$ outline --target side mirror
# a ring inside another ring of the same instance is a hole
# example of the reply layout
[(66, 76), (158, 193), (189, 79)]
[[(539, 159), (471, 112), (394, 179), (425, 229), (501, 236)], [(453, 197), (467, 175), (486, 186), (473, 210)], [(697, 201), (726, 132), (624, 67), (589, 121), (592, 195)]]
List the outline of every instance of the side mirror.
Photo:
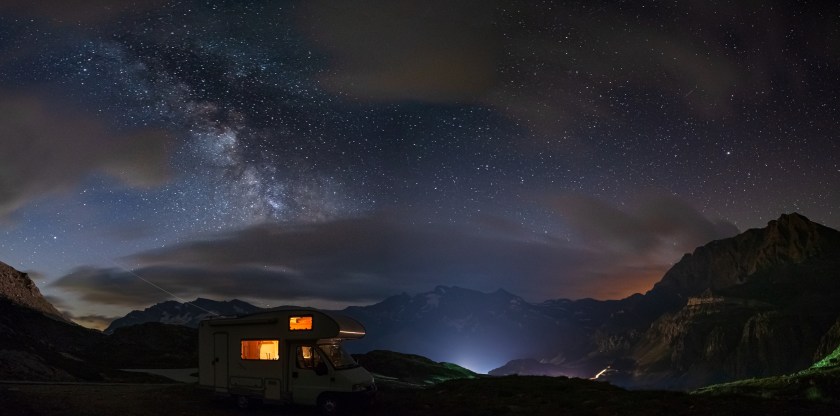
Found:
[(325, 375), (328, 373), (328, 369), (325, 363), (323, 362), (319, 362), (314, 369), (315, 373), (320, 376)]

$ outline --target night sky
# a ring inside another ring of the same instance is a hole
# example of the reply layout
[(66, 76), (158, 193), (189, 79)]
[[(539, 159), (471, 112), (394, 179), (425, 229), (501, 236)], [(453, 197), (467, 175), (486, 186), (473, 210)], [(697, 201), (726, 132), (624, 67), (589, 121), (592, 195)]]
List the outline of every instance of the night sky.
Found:
[(649, 289), (680, 256), (711, 240), (728, 237), (793, 211), (840, 229), (840, 6), (831, 2), (781, 1), (582, 2), (444, 1), (210, 1), (4, 0), (0, 5), (0, 260), (29, 273), (52, 302), (89, 326), (166, 299), (239, 298), (265, 305), (293, 304), (328, 307), (373, 303), (393, 294), (426, 292), (436, 285), (455, 285), (490, 292), (502, 287), (531, 301), (559, 298), (619, 298)]

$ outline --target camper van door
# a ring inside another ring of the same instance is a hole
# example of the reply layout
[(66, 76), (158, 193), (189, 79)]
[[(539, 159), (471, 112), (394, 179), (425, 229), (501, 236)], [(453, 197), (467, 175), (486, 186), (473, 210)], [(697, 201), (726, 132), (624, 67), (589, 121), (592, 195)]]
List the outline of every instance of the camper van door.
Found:
[(227, 390), (228, 386), (228, 333), (214, 333), (214, 345), (213, 352), (214, 356), (213, 361), (214, 385), (218, 391), (219, 388)]
[(291, 377), (289, 378), (292, 397), (294, 402), (300, 404), (316, 404), (318, 395), (324, 391), (329, 389), (331, 382), (328, 367), (318, 348), (314, 343), (295, 343), (291, 344), (289, 349), (290, 353), (290, 367)]

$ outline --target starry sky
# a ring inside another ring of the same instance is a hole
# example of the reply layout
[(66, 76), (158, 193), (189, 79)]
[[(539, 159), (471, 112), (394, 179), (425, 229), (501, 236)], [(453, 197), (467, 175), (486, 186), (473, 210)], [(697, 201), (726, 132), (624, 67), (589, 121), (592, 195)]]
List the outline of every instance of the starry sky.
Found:
[(560, 2), (544, 1), (214, 1), (4, 0), (0, 6), (0, 260), (30, 274), (50, 301), (85, 325), (100, 326), (110, 318), (169, 299), (239, 298), (267, 305), (293, 304), (327, 307), (374, 303), (392, 294), (425, 292), (437, 285), (454, 285), (485, 291), (503, 288), (534, 302), (559, 298), (613, 299), (648, 290), (672, 264), (699, 245), (765, 224), (783, 213), (797, 212), (826, 225), (840, 229), (840, 101), (840, 5), (805, 1)]

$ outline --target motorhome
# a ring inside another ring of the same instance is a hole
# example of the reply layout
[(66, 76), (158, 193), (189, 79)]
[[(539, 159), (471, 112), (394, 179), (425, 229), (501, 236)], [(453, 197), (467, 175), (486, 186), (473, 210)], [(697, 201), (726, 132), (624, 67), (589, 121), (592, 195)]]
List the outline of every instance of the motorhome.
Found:
[(318, 405), (324, 414), (334, 413), (341, 407), (359, 403), (363, 404), (371, 401), (376, 392), (376, 386), (370, 373), (360, 366), (342, 347), (342, 341), (362, 338), (366, 331), (360, 323), (347, 317), (312, 309), (287, 309), (270, 311), (230, 318), (214, 318), (203, 320), (199, 326), (199, 385), (213, 390), (218, 394), (235, 397), (240, 407), (247, 407), (255, 401)]

